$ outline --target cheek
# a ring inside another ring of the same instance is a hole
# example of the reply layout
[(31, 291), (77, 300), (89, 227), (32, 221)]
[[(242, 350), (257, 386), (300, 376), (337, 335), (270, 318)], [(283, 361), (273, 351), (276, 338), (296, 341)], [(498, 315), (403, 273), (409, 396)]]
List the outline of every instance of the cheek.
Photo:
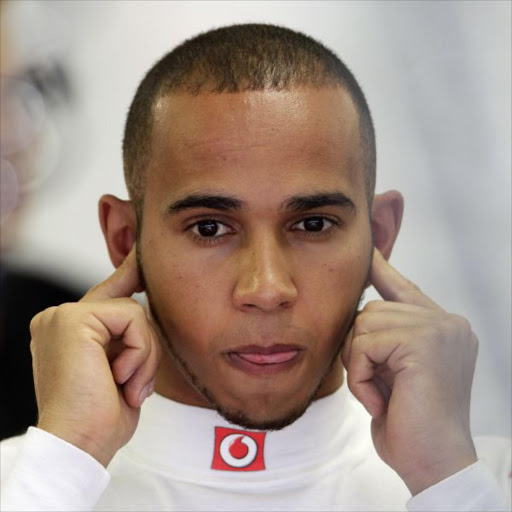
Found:
[(167, 335), (188, 338), (206, 339), (207, 330), (222, 322), (221, 295), (221, 275), (217, 272), (211, 272), (212, 264), (205, 255), (190, 254), (177, 243), (164, 244), (164, 239), (155, 237), (141, 242), (142, 246), (143, 267), (147, 290), (162, 326)]
[(359, 293), (363, 290), (369, 270), (370, 252), (366, 251), (357, 253), (351, 252), (345, 253), (325, 263), (324, 277), (329, 280), (329, 288), (334, 288), (339, 292), (346, 294), (354, 293), (354, 291)]
[[(299, 283), (306, 310), (313, 311), (318, 315), (319, 325), (331, 330), (346, 324), (353, 313), (359, 302), (361, 295), (364, 290), (368, 274), (371, 251), (371, 243), (366, 240), (354, 246), (323, 253), (316, 258), (315, 271), (303, 272)], [(305, 268), (309, 267), (308, 262), (303, 262)]]

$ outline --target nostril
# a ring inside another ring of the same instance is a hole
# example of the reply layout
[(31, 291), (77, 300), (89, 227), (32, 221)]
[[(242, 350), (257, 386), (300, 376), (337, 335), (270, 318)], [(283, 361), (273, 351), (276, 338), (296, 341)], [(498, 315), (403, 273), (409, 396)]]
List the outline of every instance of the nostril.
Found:
[(247, 310), (256, 310), (254, 309), (263, 310), (268, 310), (287, 309), (292, 306), (292, 302), (288, 301), (282, 301), (284, 302), (269, 304), (264, 304), (260, 302), (258, 303), (246, 303), (242, 304), (242, 307)]

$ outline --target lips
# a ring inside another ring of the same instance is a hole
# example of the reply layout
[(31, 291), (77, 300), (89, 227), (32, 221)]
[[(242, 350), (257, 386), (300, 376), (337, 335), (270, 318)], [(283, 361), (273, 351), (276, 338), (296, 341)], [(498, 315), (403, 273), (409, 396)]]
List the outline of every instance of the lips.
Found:
[(289, 350), (291, 351), (279, 352), (272, 354), (268, 354), (250, 353), (244, 354), (238, 353), (237, 355), (241, 358), (252, 363), (257, 364), (275, 364), (282, 363), (288, 361), (293, 358), (297, 354), (297, 350)]
[(303, 351), (300, 347), (289, 345), (278, 344), (267, 347), (254, 345), (239, 347), (227, 353), (228, 359), (232, 365), (245, 372), (253, 374), (268, 374), (281, 372), (298, 362)]

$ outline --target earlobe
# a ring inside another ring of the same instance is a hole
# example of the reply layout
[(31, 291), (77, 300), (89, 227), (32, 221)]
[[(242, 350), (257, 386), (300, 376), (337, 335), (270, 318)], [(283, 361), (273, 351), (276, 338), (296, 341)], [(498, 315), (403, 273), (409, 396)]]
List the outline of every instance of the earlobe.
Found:
[(99, 217), (101, 226), (108, 250), (111, 261), (116, 268), (121, 265), (133, 246), (136, 240), (136, 218), (134, 209), (131, 201), (122, 200), (112, 195), (108, 194), (101, 197), (99, 203)]
[(372, 217), (371, 222), (374, 242), (374, 246), (379, 250), (386, 260), (390, 257), (395, 242), (400, 229), (404, 207), (404, 200), (402, 195), (398, 191), (392, 190), (381, 194), (375, 195), (372, 208)]

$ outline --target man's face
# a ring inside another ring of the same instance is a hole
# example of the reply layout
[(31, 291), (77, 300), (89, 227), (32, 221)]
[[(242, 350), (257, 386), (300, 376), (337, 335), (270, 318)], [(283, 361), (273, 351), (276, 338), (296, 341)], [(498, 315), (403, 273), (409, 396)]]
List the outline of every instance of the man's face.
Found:
[(226, 94), (172, 95), (159, 100), (155, 107), (151, 162), (147, 169), (147, 181), (139, 243), (139, 257), (152, 312), (170, 352), (161, 363), (156, 389), (166, 396), (188, 404), (215, 407), (230, 420), (249, 428), (279, 428), (298, 418), (313, 399), (333, 392), (342, 382), (343, 374), (339, 351), (354, 316), (368, 274), (371, 252), (371, 230), (361, 162), (358, 115), (349, 95), (339, 88), (303, 88), (286, 91), (263, 91)]

